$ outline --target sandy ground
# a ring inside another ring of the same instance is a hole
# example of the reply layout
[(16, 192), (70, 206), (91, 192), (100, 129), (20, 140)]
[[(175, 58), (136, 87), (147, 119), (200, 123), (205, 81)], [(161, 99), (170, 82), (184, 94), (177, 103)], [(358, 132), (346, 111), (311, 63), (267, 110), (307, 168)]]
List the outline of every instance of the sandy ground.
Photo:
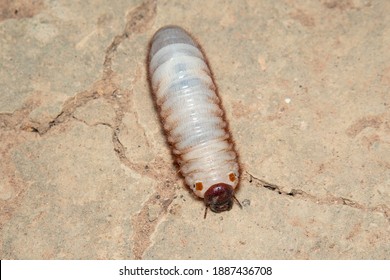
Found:
[[(0, 259), (390, 259), (390, 1), (357, 0), (167, 1), (0, 1)], [(202, 45), (213, 69), (242, 165), (241, 183), (237, 196), (243, 206), (221, 214), (210, 213), (203, 220), (204, 204), (190, 193), (179, 176), (165, 141), (147, 84), (145, 62), (148, 43), (155, 31), (166, 24), (177, 24), (192, 32)]]

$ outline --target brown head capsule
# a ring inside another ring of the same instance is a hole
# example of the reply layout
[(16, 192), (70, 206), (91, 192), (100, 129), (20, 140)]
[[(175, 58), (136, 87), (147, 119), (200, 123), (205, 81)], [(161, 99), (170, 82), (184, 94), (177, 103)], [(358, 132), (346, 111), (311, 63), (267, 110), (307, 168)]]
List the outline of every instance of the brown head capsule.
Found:
[(204, 196), (204, 200), (206, 207), (208, 207), (214, 212), (218, 213), (224, 211), (228, 211), (232, 208), (234, 193), (233, 187), (227, 184), (221, 183), (213, 185), (206, 191), (206, 192)]

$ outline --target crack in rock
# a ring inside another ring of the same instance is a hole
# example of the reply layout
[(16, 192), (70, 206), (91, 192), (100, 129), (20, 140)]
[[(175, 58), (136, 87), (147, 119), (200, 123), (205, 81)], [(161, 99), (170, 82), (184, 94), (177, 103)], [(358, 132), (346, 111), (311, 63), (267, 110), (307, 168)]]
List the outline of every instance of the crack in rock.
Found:
[(169, 207), (173, 201), (175, 197), (175, 189), (174, 184), (172, 180), (167, 180), (165, 184), (161, 185), (157, 185), (157, 192), (152, 195), (144, 204), (142, 208), (139, 213), (132, 218), (132, 222), (134, 229), (133, 238), (132, 236), (133, 244), (133, 254), (135, 259), (142, 259), (143, 254), (149, 247), (152, 243), (151, 237), (155, 231), (156, 228), (168, 211)]
[(283, 190), (284, 188), (280, 186), (266, 181), (256, 177), (249, 173), (246, 170), (244, 176), (249, 183), (255, 183), (256, 186), (264, 188), (275, 192), (281, 195), (285, 195), (312, 202), (316, 204), (327, 205), (343, 205), (364, 211), (382, 213), (387, 219), (390, 223), (390, 208), (383, 204), (373, 207), (369, 207), (357, 202), (347, 198), (334, 196), (335, 195), (329, 195), (323, 198), (318, 197), (303, 191), (299, 189), (293, 189), (289, 192)]
[[(132, 221), (134, 231), (132, 239), (133, 244), (133, 254), (136, 259), (142, 259), (142, 255), (152, 242), (151, 237), (160, 221), (165, 215), (174, 198), (175, 190), (171, 185), (173, 185), (172, 181), (168, 181), (162, 185), (157, 185), (156, 193), (149, 198), (145, 203), (137, 215), (133, 216)], [(143, 3), (132, 11), (127, 16), (127, 22), (123, 31), (120, 35), (115, 36), (112, 42), (106, 51), (106, 55), (104, 63), (103, 79), (111, 77), (113, 73), (112, 66), (112, 60), (119, 45), (132, 34), (137, 33), (144, 32), (155, 17), (156, 13), (156, 1), (150, 0)], [(126, 107), (129, 107), (130, 99), (130, 91), (125, 98), (125, 102), (118, 102), (119, 108), (116, 112), (112, 136), (112, 141), (114, 146), (114, 150), (122, 163), (126, 166), (139, 173), (155, 179), (164, 177), (177, 178), (174, 171), (165, 167), (159, 168), (161, 160), (155, 159), (156, 167), (153, 171), (147, 166), (140, 166), (131, 162), (126, 155), (126, 148), (120, 140), (119, 135)], [(139, 125), (138, 116), (135, 116), (137, 125)]]
[(106, 51), (106, 56), (104, 62), (104, 71), (105, 75), (110, 75), (112, 72), (112, 60), (118, 47), (122, 42), (125, 39), (129, 38), (132, 34), (144, 32), (151, 23), (154, 18), (156, 13), (156, 9), (157, 5), (155, 0), (148, 0), (143, 3), (132, 11), (128, 13), (127, 17), (127, 21), (125, 27), (123, 31), (120, 35), (115, 36), (112, 42)]
[(0, 128), (4, 131), (19, 130), (21, 127), (22, 131), (24, 127), (23, 122), (33, 110), (37, 105), (38, 102), (34, 101), (31, 97), (31, 99), (24, 103), (22, 107), (16, 110), (12, 113), (0, 113)]
[(35, 132), (42, 136), (48, 132), (52, 128), (64, 122), (73, 117), (73, 114), (77, 108), (81, 107), (91, 100), (99, 98), (99, 92), (95, 90), (87, 91), (82, 92), (67, 100), (64, 104), (60, 113), (53, 119), (47, 123), (37, 123), (29, 121), (26, 121), (21, 128), (21, 129), (26, 131)]
[(111, 43), (106, 50), (105, 55), (101, 79), (95, 82), (90, 89), (80, 92), (65, 101), (59, 114), (49, 121), (44, 123), (38, 123), (28, 120), (28, 116), (35, 104), (27, 104), (13, 114), (0, 114), (0, 127), (10, 130), (19, 130), (36, 133), (42, 137), (54, 127), (71, 120), (83, 121), (74, 116), (75, 111), (86, 104), (90, 101), (95, 99), (104, 98), (108, 103), (112, 104), (115, 112), (115, 117), (113, 125), (103, 124), (109, 126), (112, 130), (112, 141), (114, 150), (121, 162), (126, 166), (135, 171), (152, 178), (175, 178), (165, 184), (157, 186), (155, 195), (151, 196), (147, 202), (145, 202), (139, 213), (132, 218), (134, 230), (132, 241), (134, 244), (133, 253), (136, 259), (141, 259), (144, 252), (151, 243), (151, 236), (154, 232), (157, 225), (165, 215), (174, 198), (175, 190), (173, 181), (177, 178), (175, 171), (162, 165), (162, 159), (157, 157), (154, 170), (146, 166), (142, 166), (131, 161), (125, 154), (126, 148), (120, 141), (119, 136), (124, 114), (132, 106), (129, 106), (132, 97), (132, 90), (120, 89), (115, 80), (116, 74), (112, 69), (112, 63), (119, 45), (126, 39), (136, 34), (146, 31), (153, 21), (155, 17), (157, 4), (155, 0), (147, 0), (127, 14), (125, 27), (120, 35), (115, 36)]
[[(76, 109), (82, 106), (92, 99), (103, 97), (110, 99), (114, 93), (118, 91), (118, 87), (113, 80), (114, 74), (111, 68), (112, 62), (116, 49), (122, 42), (133, 34), (136, 34), (145, 31), (154, 18), (156, 11), (156, 1), (152, 0), (149, 0), (144, 2), (133, 10), (129, 12), (126, 18), (126, 24), (121, 34), (116, 36), (115, 37), (110, 45), (107, 49), (103, 65), (103, 75), (100, 81), (95, 82), (91, 89), (81, 92), (70, 98), (65, 102), (61, 111), (54, 119), (46, 123), (37, 123), (30, 121), (26, 121), (21, 127), (21, 129), (30, 132), (35, 132), (42, 136), (46, 133), (53, 127), (68, 120), (72, 115)], [(22, 109), (18, 110), (16, 114), (0, 114), (0, 126), (8, 128), (10, 127), (14, 127), (21, 123), (19, 111), (26, 111), (26, 107), (31, 110), (30, 106), (25, 105)], [(28, 115), (23, 117), (26, 119)]]

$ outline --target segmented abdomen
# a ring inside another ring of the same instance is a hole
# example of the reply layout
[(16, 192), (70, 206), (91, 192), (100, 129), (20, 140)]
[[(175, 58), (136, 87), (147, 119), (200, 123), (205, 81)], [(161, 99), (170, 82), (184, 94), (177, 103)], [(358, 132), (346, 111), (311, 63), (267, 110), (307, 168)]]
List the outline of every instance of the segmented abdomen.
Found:
[[(182, 28), (175, 26), (168, 26), (158, 30), (152, 39), (149, 56), (149, 72), (152, 89), (167, 136), (167, 140), (171, 144), (173, 151), (186, 182), (196, 195), (202, 198), (211, 187), (218, 185), (219, 189), (226, 184), (233, 190), (238, 185), (239, 167), (231, 138), (217, 92), (216, 86), (202, 50), (192, 37)], [(205, 197), (206, 204), (214, 211), (220, 212), (211, 206), (213, 201), (207, 202)], [(216, 203), (222, 202), (214, 199)], [(207, 199), (212, 200), (212, 196)]]

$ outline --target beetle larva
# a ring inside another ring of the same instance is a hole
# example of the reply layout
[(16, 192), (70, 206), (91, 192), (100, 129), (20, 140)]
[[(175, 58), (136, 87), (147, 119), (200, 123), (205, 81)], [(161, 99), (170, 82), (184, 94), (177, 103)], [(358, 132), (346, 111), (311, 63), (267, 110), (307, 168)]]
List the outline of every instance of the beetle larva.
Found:
[(237, 155), (232, 140), (210, 68), (200, 45), (183, 29), (177, 26), (166, 26), (157, 31), (151, 41), (148, 60), (149, 65), (149, 81), (166, 135), (186, 183), (198, 197), (204, 198), (205, 206), (215, 212), (230, 210), (235, 198), (234, 193), (239, 181), (239, 167)]

